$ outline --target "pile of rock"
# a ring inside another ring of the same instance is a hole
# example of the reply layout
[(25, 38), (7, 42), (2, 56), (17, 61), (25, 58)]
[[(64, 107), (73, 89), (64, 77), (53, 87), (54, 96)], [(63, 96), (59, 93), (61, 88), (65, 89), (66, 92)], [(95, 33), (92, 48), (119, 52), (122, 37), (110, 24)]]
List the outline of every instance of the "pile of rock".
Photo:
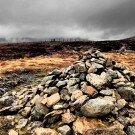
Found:
[(97, 51), (93, 52), (88, 50), (83, 56), (83, 58), (76, 62), (72, 65), (67, 68), (59, 70), (55, 70), (49, 73), (36, 88), (25, 90), (18, 92), (8, 92), (4, 94), (0, 100), (0, 106), (2, 106), (0, 110), (0, 114), (5, 116), (11, 114), (21, 114), (17, 120), (12, 121), (12, 125), (14, 129), (18, 129), (25, 128), (29, 131), (36, 135), (56, 135), (60, 134), (65, 135), (75, 134), (92, 135), (96, 134), (97, 135), (124, 135), (126, 134), (131, 135), (135, 135), (135, 73), (130, 71), (125, 67), (118, 63), (105, 57), (101, 52)]

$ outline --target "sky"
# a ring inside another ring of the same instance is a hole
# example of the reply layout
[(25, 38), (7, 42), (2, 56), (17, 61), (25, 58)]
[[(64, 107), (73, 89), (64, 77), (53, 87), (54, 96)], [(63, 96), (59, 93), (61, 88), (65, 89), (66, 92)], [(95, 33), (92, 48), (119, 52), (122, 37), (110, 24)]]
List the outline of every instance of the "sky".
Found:
[(135, 36), (135, 0), (0, 0), (0, 37), (12, 38), (21, 37), (45, 38), (63, 37), (64, 38), (77, 38), (75, 37), (85, 38), (91, 40), (112, 40), (126, 38), (131, 36)]

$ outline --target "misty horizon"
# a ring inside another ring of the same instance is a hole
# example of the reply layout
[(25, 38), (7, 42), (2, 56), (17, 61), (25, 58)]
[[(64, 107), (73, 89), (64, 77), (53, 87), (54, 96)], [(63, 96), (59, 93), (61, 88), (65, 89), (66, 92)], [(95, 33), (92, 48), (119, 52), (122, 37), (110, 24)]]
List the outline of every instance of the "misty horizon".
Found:
[(103, 40), (115, 40), (127, 38), (135, 36), (135, 23), (134, 25), (135, 19), (135, 0), (119, 0), (115, 1), (111, 0), (104, 0), (100, 1), (98, 0), (68, 0), (62, 1), (64, 0), (49, 0), (51, 1), (44, 0), (40, 1), (34, 0), (21, 0), (23, 1), (15, 0), (0, 0), (0, 37), (3, 37), (7, 39), (14, 38), (44, 38), (77, 38), (102, 41)]

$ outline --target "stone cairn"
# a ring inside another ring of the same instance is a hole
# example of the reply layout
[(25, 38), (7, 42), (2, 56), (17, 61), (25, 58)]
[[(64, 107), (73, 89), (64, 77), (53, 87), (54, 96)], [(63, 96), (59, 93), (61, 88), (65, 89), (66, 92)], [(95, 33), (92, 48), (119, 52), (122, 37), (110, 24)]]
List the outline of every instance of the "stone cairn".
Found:
[(0, 115), (6, 117), (9, 115), (19, 115), (17, 120), (11, 123), (13, 127), (9, 134), (17, 133), (17, 129), (24, 129), (30, 132), (34, 135), (100, 135), (135, 135), (135, 73), (129, 70), (125, 67), (119, 63), (107, 58), (99, 51), (90, 51), (85, 52), (82, 58), (74, 63), (70, 66), (64, 69), (58, 70), (54, 70), (47, 75), (38, 86), (32, 89), (25, 89), (19, 92), (8, 92), (3, 95), (0, 99), (0, 106), (4, 106), (0, 110)]

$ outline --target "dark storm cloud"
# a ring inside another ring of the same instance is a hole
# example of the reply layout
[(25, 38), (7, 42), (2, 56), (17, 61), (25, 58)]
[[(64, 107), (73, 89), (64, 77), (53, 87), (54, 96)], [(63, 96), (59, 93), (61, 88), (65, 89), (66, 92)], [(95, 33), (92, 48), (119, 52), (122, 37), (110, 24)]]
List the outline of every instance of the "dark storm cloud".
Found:
[(135, 34), (135, 5), (135, 0), (116, 0), (118, 1), (110, 0), (0, 0), (0, 36), (4, 35), (8, 37), (28, 37), (26, 36), (33, 37), (80, 37), (85, 38), (102, 40), (103, 39), (115, 39), (127, 37)]

